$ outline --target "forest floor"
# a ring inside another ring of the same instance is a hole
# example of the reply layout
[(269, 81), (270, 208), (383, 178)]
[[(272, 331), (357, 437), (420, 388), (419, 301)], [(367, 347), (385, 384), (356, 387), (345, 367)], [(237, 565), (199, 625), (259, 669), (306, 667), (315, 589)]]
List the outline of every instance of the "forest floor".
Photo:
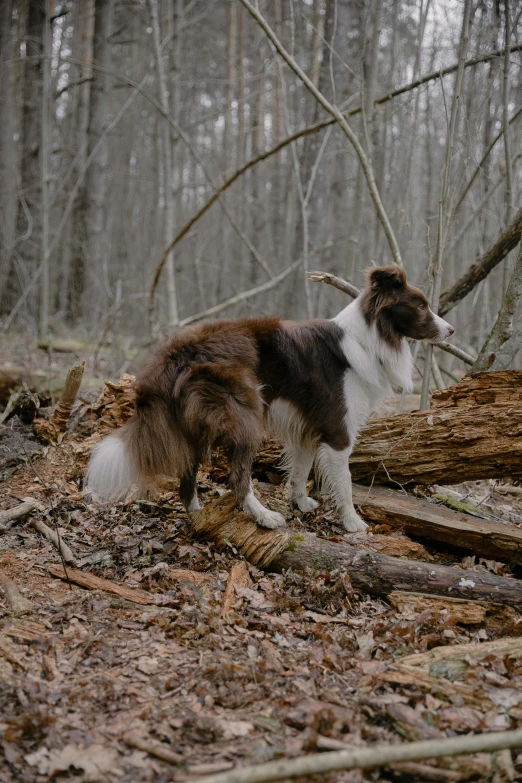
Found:
[[(107, 388), (102, 404), (80, 399), (73, 417), (74, 431), (58, 445), (35, 444), (30, 428), (11, 417), (2, 429), (13, 458), (0, 468), (0, 509), (12, 508), (28, 496), (38, 499), (47, 509), (0, 528), (0, 572), (11, 579), (32, 605), (32, 613), (16, 616), (0, 591), (0, 780), (4, 783), (32, 783), (36, 781), (188, 781), (207, 773), (315, 751), (449, 736), (522, 727), (522, 637), (519, 649), (490, 655), (460, 650), (461, 644), (522, 636), (522, 619), (515, 610), (488, 605), (478, 621), (469, 604), (427, 600), (423, 604), (375, 599), (354, 591), (344, 573), (267, 573), (248, 565), (250, 585), (235, 588), (232, 607), (222, 611), (226, 585), (238, 556), (232, 547), (223, 552), (193, 537), (174, 484), (165, 483), (156, 497), (102, 509), (83, 501), (81, 480), (93, 443), (129, 414), (128, 386)], [(522, 755), (504, 751), (362, 771), (338, 772), (313, 778), (325, 781), (522, 781)], [(104, 589), (85, 589), (51, 575), (49, 568), (61, 568), (58, 550), (35, 530), (31, 521), (39, 517), (57, 528), (74, 553), (76, 569), (104, 578), (113, 584), (146, 591), (149, 601), (140, 604)], [(495, 482), (479, 482), (451, 488), (481, 504), (487, 514), (522, 527), (522, 503), (496, 491)], [(516, 569), (439, 544), (416, 543), (417, 558), (509, 575)], [(288, 525), (341, 543), (355, 540), (343, 530), (327, 501), (315, 512), (298, 516), (286, 505)], [(256, 489), (267, 503), (284, 504), (284, 489), (275, 475), (257, 477)], [(454, 650), (442, 662), (412, 666), (407, 656), (450, 644)], [(224, 492), (207, 471), (199, 474), (200, 499), (206, 503)], [(408, 537), (385, 525), (372, 525), (368, 536), (401, 538), (412, 557)]]

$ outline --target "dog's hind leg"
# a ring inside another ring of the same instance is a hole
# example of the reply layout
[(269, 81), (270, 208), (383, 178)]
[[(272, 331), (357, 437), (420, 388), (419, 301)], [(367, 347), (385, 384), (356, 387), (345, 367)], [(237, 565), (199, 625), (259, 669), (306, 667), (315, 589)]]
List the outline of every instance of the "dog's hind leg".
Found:
[(298, 445), (292, 444), (285, 447), (285, 461), (289, 467), (288, 484), (288, 494), (290, 502), (296, 504), (301, 512), (308, 512), (317, 508), (320, 504), (315, 500), (307, 496), (306, 485), (314, 459), (315, 451), (310, 445), (302, 443)]
[(316, 462), (321, 481), (326, 490), (331, 494), (333, 498), (345, 529), (350, 532), (364, 531), (368, 526), (360, 517), (355, 510), (352, 497), (352, 485), (349, 464), (350, 449), (335, 450), (325, 443), (321, 443), (317, 451)]
[(196, 487), (197, 471), (197, 464), (193, 469), (189, 470), (181, 475), (179, 492), (180, 498), (188, 513), (201, 508), (198, 499)]
[(197, 491), (197, 472), (200, 461), (199, 455), (192, 453), (186, 461), (180, 476), (180, 484), (179, 491), (180, 499), (188, 513), (200, 509), (201, 507), (198, 500)]
[(251, 515), (258, 524), (267, 528), (276, 528), (285, 526), (285, 519), (282, 515), (267, 508), (256, 498), (253, 492), (250, 479), (253, 461), (257, 451), (258, 443), (252, 440), (250, 443), (244, 442), (240, 444), (235, 444), (231, 453), (231, 473), (229, 479), (229, 486), (235, 497), (238, 504), (247, 514)]

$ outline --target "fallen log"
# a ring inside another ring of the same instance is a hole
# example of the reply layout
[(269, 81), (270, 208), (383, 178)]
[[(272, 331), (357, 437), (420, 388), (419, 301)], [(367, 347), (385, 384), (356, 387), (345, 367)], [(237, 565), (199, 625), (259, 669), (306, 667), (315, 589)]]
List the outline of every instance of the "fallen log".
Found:
[(270, 530), (258, 528), (251, 518), (236, 508), (230, 492), (219, 498), (209, 503), (202, 509), (191, 514), (191, 526), (195, 534), (211, 540), (220, 548), (224, 549), (231, 544), (248, 560), (259, 567), (274, 571), (311, 569), (319, 572), (342, 570), (347, 573), (354, 587), (372, 595), (385, 596), (397, 590), (429, 593), (435, 595), (503, 603), (522, 610), (522, 582), (513, 578), (496, 576), (487, 572), (475, 572), (458, 568), (388, 556), (364, 548), (364, 540), (360, 538), (356, 547), (348, 543), (340, 544), (319, 538), (311, 534), (280, 529)]
[(522, 478), (522, 404), (520, 397), (522, 372), (508, 371), (495, 373), (481, 373), (463, 380), (457, 385), (434, 394), (431, 410), (396, 415), (385, 419), (372, 420), (363, 430), (350, 461), (353, 479), (363, 484), (375, 483), (399, 486), (422, 484), (449, 484), (488, 478)]
[(465, 549), (470, 550), (473, 554), (506, 562), (522, 563), (522, 530), (513, 525), (469, 515), (463, 512), (455, 511), (426, 500), (385, 488), (374, 486), (370, 488), (359, 485), (353, 485), (354, 503), (364, 518), (377, 523), (384, 523), (398, 527), (408, 535), (442, 542)]

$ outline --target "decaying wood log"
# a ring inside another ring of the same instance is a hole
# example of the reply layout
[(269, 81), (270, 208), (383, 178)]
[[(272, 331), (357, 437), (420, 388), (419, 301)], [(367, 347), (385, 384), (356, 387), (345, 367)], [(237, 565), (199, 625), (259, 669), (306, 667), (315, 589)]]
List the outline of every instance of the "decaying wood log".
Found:
[(475, 601), (410, 592), (396, 591), (388, 596), (388, 600), (398, 611), (419, 614), (427, 610), (439, 613), (448, 621), (464, 625), (479, 625), (498, 633), (504, 632), (508, 626), (516, 625), (520, 620), (520, 615), (511, 608), (498, 603)]
[(386, 596), (396, 590), (414, 591), (473, 600), (483, 600), (506, 604), (522, 610), (522, 582), (509, 577), (501, 577), (485, 572), (477, 572), (435, 564), (392, 557), (364, 549), (364, 538), (359, 538), (357, 547), (347, 543), (340, 544), (318, 538), (314, 535), (286, 530), (268, 530), (259, 528), (250, 517), (237, 509), (229, 492), (191, 515), (191, 524), (195, 534), (210, 539), (219, 547), (225, 548), (230, 542), (249, 560), (257, 566), (277, 571), (285, 569), (300, 570), (307, 568), (317, 571), (345, 570), (354, 587), (373, 595)]
[(432, 664), (448, 660), (461, 661), (471, 658), (482, 659), (490, 655), (502, 657), (511, 655), (522, 656), (522, 637), (506, 637), (488, 642), (477, 642), (454, 645), (447, 645), (436, 647), (424, 653), (412, 654), (401, 659), (401, 663), (405, 666), (417, 666), (429, 668)]
[(353, 479), (363, 484), (374, 483), (398, 486), (439, 483), (458, 483), (462, 481), (489, 478), (522, 479), (522, 404), (519, 391), (522, 373), (504, 371), (496, 373), (482, 373), (462, 381), (454, 387), (435, 393), (432, 409), (373, 420), (363, 430), (350, 461)]
[(499, 403), (504, 403), (514, 405), (522, 405), (522, 371), (497, 371), (477, 374), (465, 377), (456, 385), (434, 392), (431, 401), (431, 409), (438, 409), (452, 407), (473, 407), (477, 405), (485, 405)]
[(359, 485), (353, 485), (354, 503), (364, 518), (373, 522), (390, 524), (398, 527), (408, 535), (442, 542), (470, 550), (473, 554), (508, 562), (522, 563), (522, 530), (515, 526), (466, 514), (467, 513), (452, 510), (429, 501), (386, 488), (374, 486), (370, 488)]

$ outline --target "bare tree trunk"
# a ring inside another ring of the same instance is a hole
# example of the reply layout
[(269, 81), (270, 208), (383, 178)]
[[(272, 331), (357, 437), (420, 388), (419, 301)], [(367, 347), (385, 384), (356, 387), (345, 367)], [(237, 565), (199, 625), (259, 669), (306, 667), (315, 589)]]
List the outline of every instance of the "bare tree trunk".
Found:
[(50, 138), (50, 90), (51, 86), (50, 61), (52, 50), (52, 31), (49, 12), (48, 0), (45, 0), (45, 16), (43, 34), (43, 49), (44, 59), (42, 63), (43, 79), (41, 129), (41, 161), (42, 167), (41, 172), (42, 186), (42, 234), (41, 257), (42, 272), (41, 279), (39, 325), (39, 340), (48, 340), (49, 311), (50, 299), (50, 275), (48, 249), (49, 245), (49, 183), (50, 179), (49, 170)]
[[(162, 121), (162, 145), (164, 176), (164, 204), (165, 208), (164, 235), (165, 246), (168, 246), (174, 236), (175, 216), (175, 196), (173, 190), (173, 164), (171, 130), (169, 122)], [(159, 86), (160, 102), (165, 113), (169, 113), (169, 89), (161, 43), (157, 0), (148, 0), (151, 14), (154, 46)], [(170, 327), (177, 325), (179, 319), (176, 286), (176, 281), (173, 252), (169, 252), (166, 261), (167, 285), (168, 321)]]
[[(450, 212), (450, 179), (455, 135), (458, 125), (460, 110), (462, 83), (464, 74), (464, 65), (467, 51), (472, 3), (471, 0), (465, 0), (459, 50), (459, 63), (455, 80), (455, 85), (447, 134), (441, 198), (439, 204), (439, 217), (435, 260), (432, 271), (431, 307), (434, 311), (438, 313), (442, 279), (442, 268), (443, 258), (450, 218), (446, 218), (446, 211)], [(427, 344), (420, 405), (421, 410), (429, 409), (429, 382), (431, 375), (433, 352), (433, 344)]]
[(0, 308), (10, 261), (10, 255), (13, 242), (16, 214), (14, 207), (16, 200), (16, 179), (18, 175), (14, 161), (13, 127), (14, 95), (12, 80), (13, 66), (6, 62), (11, 59), (13, 52), (13, 12), (14, 0), (5, 0), (0, 5), (0, 55), (2, 62), (0, 66), (0, 104), (2, 119), (0, 126)]
[[(41, 258), (42, 236), (42, 168), (41, 127), (43, 92), (43, 42), (46, 13), (44, 0), (33, 0), (29, 5), (25, 38), (26, 52), (28, 59), (25, 69), (21, 131), (20, 181), (21, 189), (16, 222), (16, 244), (13, 252), (19, 280), (26, 281), (33, 275)], [(28, 300), (29, 314), (36, 318), (36, 299), (34, 294)]]
[[(108, 255), (109, 250), (105, 234), (106, 220), (106, 204), (108, 188), (108, 174), (109, 158), (108, 139), (103, 139), (100, 148), (86, 172), (85, 185), (85, 244), (86, 254), (84, 270), (82, 311), (84, 315), (94, 322), (104, 312), (107, 295), (104, 283), (103, 264)], [(104, 72), (94, 71), (91, 94), (88, 132), (88, 156), (102, 138), (110, 111), (110, 77)], [(112, 60), (110, 36), (111, 35), (115, 0), (95, 0), (95, 13), (93, 51), (93, 63), (110, 70)]]
[[(95, 12), (95, 0), (79, 0), (76, 9), (75, 37), (73, 43), (73, 56), (83, 63), (77, 68), (78, 79), (81, 83), (77, 89), (71, 91), (70, 99), (71, 103), (68, 120), (73, 141), (75, 155), (73, 176), (77, 179), (84, 168), (87, 157), (87, 136), (89, 123), (91, 84), (93, 77), (92, 65)], [(86, 202), (83, 189), (75, 200), (63, 245), (59, 297), (59, 311), (66, 316), (75, 316), (83, 282), (83, 273), (85, 262), (85, 233), (86, 225), (85, 214)]]

